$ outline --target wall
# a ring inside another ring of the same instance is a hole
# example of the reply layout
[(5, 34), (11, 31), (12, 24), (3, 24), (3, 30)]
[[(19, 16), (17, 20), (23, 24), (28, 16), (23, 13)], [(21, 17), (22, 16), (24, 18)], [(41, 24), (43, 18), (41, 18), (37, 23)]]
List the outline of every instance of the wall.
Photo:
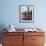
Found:
[[(0, 0), (0, 32), (3, 26), (3, 28), (10, 24), (12, 24), (16, 27), (14, 28), (34, 28), (38, 27), (42, 28), (46, 33), (46, 7), (45, 3), (46, 5), (46, 0)], [(34, 5), (34, 23), (20, 23), (19, 20), (19, 5)], [(34, 1), (35, 1), (35, 2), (34, 3)]]
[[(1, 3), (1, 9), (0, 22), (0, 26), (2, 24), (6, 26), (10, 24), (12, 24), (17, 28), (27, 28), (31, 27), (29, 28), (34, 27), (39, 27), (39, 25), (42, 27), (46, 28), (46, 20), (45, 22), (46, 18), (46, 14), (45, 11), (46, 13), (46, 8), (45, 3), (46, 5), (46, 0), (45, 1), (41, 0), (43, 1), (39, 0), (35, 0), (35, 3), (34, 0), (33, 1), (31, 0), (2, 0), (0, 1)], [(34, 23), (20, 23), (19, 20), (19, 5), (34, 5)]]

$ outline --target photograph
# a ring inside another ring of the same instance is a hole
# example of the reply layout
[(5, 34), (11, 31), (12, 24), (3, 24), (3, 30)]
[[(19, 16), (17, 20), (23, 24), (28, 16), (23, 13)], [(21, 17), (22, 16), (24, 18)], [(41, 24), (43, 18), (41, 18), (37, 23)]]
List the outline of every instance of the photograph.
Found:
[(20, 17), (18, 18), (20, 18), (20, 22), (33, 22), (34, 20), (33, 21), (34, 17), (34, 5), (20, 5), (19, 9), (19, 13)]

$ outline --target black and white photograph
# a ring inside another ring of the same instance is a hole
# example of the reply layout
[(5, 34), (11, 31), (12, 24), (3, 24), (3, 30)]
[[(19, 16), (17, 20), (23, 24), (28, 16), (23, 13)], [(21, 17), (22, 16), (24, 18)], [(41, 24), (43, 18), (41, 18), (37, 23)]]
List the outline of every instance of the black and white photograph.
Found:
[(34, 5), (20, 5), (19, 9), (19, 13), (20, 17), (18, 18), (20, 18), (20, 22), (33, 22), (34, 20)]

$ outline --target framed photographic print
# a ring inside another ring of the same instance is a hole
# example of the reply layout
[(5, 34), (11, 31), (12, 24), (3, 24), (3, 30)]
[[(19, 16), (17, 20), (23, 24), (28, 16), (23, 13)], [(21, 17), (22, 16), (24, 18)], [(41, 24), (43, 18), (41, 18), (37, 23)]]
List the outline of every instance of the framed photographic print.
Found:
[(30, 22), (34, 22), (34, 5), (20, 5), (19, 8), (19, 21), (22, 22), (26, 22), (24, 23)]

